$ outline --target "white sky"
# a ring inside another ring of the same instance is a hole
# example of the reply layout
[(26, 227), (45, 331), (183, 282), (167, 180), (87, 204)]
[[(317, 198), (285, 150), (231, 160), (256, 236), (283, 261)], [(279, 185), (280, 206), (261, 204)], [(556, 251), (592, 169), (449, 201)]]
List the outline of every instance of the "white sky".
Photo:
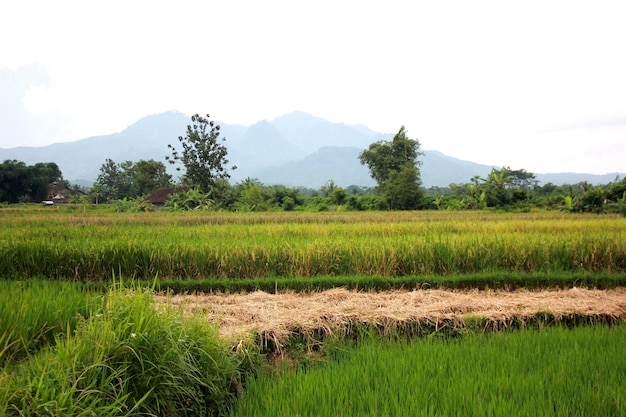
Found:
[(19, 0), (0, 3), (0, 147), (35, 146), (118, 132), (146, 115), (175, 110), (188, 114), (201, 113), (223, 123), (248, 125), (299, 110), (335, 122), (365, 125), (381, 133), (394, 133), (404, 124), (411, 137), (419, 139), (423, 149), (437, 150), (457, 158), (540, 173), (569, 171), (589, 173), (626, 172), (626, 2), (620, 1), (350, 1), (346, 0), (288, 1), (151, 1)]

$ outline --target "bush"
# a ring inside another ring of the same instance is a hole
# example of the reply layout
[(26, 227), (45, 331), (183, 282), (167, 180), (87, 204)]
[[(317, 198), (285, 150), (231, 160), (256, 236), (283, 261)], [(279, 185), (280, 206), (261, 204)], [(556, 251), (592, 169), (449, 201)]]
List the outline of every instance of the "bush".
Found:
[(154, 206), (144, 197), (138, 197), (134, 199), (130, 199), (124, 198), (116, 202), (116, 212), (149, 212), (154, 211)]
[(0, 415), (12, 413), (24, 415), (100, 415), (208, 416), (227, 412), (242, 387), (246, 366), (250, 358), (243, 350), (233, 351), (218, 338), (217, 328), (208, 328), (206, 324), (195, 318), (183, 318), (182, 313), (171, 309), (157, 309), (149, 291), (128, 291), (116, 290), (109, 294), (106, 308), (80, 323), (74, 334), (65, 334), (58, 337), (54, 348), (40, 353), (27, 362), (19, 365), (13, 374), (5, 376), (3, 385), (10, 387), (4, 395), (0, 395)]

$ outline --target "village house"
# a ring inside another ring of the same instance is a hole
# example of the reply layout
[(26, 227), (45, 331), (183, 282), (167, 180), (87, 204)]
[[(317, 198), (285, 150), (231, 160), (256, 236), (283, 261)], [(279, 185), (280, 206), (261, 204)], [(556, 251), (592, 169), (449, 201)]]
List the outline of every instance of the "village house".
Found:
[(70, 198), (73, 196), (81, 197), (87, 195), (86, 193), (79, 189), (71, 189), (55, 183), (51, 184), (49, 188), (48, 199), (44, 201), (44, 204), (51, 205), (59, 203), (68, 203)]

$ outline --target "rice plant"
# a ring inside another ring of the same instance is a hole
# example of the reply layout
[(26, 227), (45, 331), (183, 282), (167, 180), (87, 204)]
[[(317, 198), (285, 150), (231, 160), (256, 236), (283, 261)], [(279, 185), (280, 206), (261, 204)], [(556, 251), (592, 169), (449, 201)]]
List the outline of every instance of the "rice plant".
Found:
[(92, 312), (98, 309), (102, 302), (102, 294), (86, 291), (79, 283), (63, 282), (55, 282), (33, 279), (27, 279), (20, 281), (4, 281), (0, 290), (0, 367), (9, 362), (20, 360), (44, 347), (54, 343), (55, 338), (58, 334), (72, 332), (77, 326), (80, 321), (90, 316)]
[(335, 415), (348, 416), (456, 416), (462, 415), (487, 416), (594, 416), (624, 415), (626, 411), (626, 325), (611, 327), (600, 325), (570, 329), (562, 327), (484, 335), (470, 335), (454, 339), (427, 338), (404, 342), (400, 341), (388, 342), (374, 336), (356, 345), (337, 350), (324, 365), (310, 368), (285, 369), (278, 375), (264, 372), (248, 385), (247, 395), (230, 415), (234, 417), (278, 415), (303, 416)]
[(0, 277), (36, 276), (87, 281), (110, 280), (114, 273), (134, 278), (149, 279), (157, 274), (164, 279), (244, 279), (268, 277), (371, 276), (385, 277), (495, 273), (613, 274), (626, 272), (626, 219), (622, 217), (544, 213), (523, 214), (422, 212), (418, 213), (349, 213), (319, 214), (275, 213), (262, 215), (234, 214), (130, 213), (62, 215), (50, 213), (16, 216), (0, 215)]
[(234, 351), (217, 337), (216, 329), (190, 317), (183, 320), (182, 313), (168, 308), (156, 309), (150, 291), (139, 290), (131, 291), (115, 289), (107, 297), (107, 303), (95, 314), (80, 322), (75, 331), (57, 335), (54, 345), (3, 371), (0, 398), (0, 415), (29, 415), (72, 416), (83, 415), (116, 416), (150, 415), (159, 416), (195, 416), (222, 415), (227, 411), (241, 389), (244, 378), (251, 366), (252, 355), (243, 350)]

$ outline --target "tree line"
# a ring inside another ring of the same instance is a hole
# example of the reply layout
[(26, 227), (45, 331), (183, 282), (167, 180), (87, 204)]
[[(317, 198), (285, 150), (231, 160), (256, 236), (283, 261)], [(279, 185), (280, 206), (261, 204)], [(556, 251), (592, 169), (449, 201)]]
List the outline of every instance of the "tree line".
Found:
[(54, 162), (38, 163), (29, 167), (23, 162), (15, 160), (5, 160), (0, 166), (0, 202), (12, 203), (23, 202), (40, 202), (48, 198), (50, 184), (57, 182), (63, 182), (62, 174), (58, 166)]
[[(534, 206), (576, 212), (617, 212), (626, 215), (626, 178), (601, 186), (593, 186), (587, 183), (557, 186), (549, 183), (539, 186), (534, 174), (523, 169), (515, 170), (508, 167), (492, 170), (485, 178), (473, 177), (468, 183), (423, 189), (421, 181), (420, 141), (410, 138), (403, 125), (391, 141), (377, 141), (359, 154), (359, 161), (369, 169), (370, 175), (376, 182), (376, 187), (339, 187), (330, 179), (321, 189), (291, 188), (280, 185), (264, 185), (256, 178), (247, 178), (234, 185), (229, 184), (230, 172), (238, 167), (229, 166), (224, 138), (220, 137), (220, 126), (206, 117), (195, 114), (185, 134), (178, 137), (180, 149), (168, 144), (171, 154), (164, 159), (182, 173), (179, 181), (174, 183), (163, 162), (148, 160), (118, 162), (108, 159), (102, 164), (98, 178), (86, 195), (86, 201), (94, 204), (115, 203), (118, 211), (149, 210), (153, 208), (147, 198), (153, 191), (167, 187), (174, 188), (164, 208), (168, 210), (228, 210), (232, 211), (303, 210), (313, 211), (336, 210), (405, 210), (428, 209), (448, 210), (489, 209), (527, 211)], [(5, 161), (0, 167), (0, 201), (12, 203), (19, 202), (40, 201), (47, 198), (48, 186), (53, 183), (68, 185), (55, 163), (40, 163), (30, 167), (19, 161)]]

